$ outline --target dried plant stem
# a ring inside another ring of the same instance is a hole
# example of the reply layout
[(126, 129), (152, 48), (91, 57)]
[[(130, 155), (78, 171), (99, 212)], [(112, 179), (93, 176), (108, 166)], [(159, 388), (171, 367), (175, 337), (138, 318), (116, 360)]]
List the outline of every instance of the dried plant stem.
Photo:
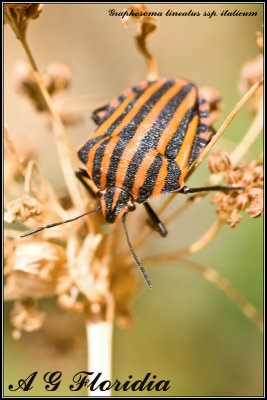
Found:
[(236, 303), (237, 306), (241, 309), (245, 316), (251, 320), (257, 325), (261, 332), (263, 331), (263, 318), (254, 306), (250, 303), (224, 278), (216, 271), (213, 269), (191, 260), (180, 258), (180, 261), (187, 265), (191, 269), (203, 276), (205, 279), (213, 284), (225, 294), (229, 298)]
[(206, 231), (202, 237), (188, 246), (182, 249), (173, 252), (165, 253), (159, 255), (149, 256), (143, 259), (142, 261), (144, 264), (169, 260), (177, 259), (184, 255), (193, 254), (199, 251), (207, 245), (211, 241), (222, 226), (224, 222), (217, 218), (217, 221), (211, 225), (211, 227)]
[(50, 96), (43, 82), (37, 66), (33, 57), (30, 49), (25, 38), (21, 38), (21, 43), (27, 55), (32, 68), (41, 93), (47, 105), (49, 112), (50, 112), (54, 122), (53, 126), (59, 153), (59, 157), (61, 164), (63, 174), (71, 197), (76, 207), (78, 208), (82, 206), (82, 201), (81, 192), (74, 174), (74, 169), (69, 156), (70, 154), (75, 166), (79, 166), (79, 162), (76, 155), (71, 143), (69, 139), (65, 128), (61, 120), (55, 110)]
[(232, 153), (230, 158), (233, 165), (236, 166), (236, 165), (239, 161), (243, 157), (254, 142), (263, 128), (263, 106), (260, 106), (255, 118), (252, 123), (252, 124), (246, 134), (243, 138), (241, 142), (235, 149)]
[[(112, 361), (112, 334), (113, 326), (112, 319), (105, 321), (102, 320), (94, 322), (90, 319), (88, 319), (86, 325), (87, 334), (88, 350), (88, 372), (94, 372), (94, 374), (101, 373), (101, 381), (107, 380), (111, 381)], [(101, 391), (100, 389), (96, 389), (90, 394), (93, 396), (111, 396), (111, 390)]]
[(158, 70), (156, 62), (152, 55), (148, 52), (147, 51), (146, 55), (145, 55), (148, 66), (148, 70), (147, 79), (148, 81), (152, 81), (152, 82), (158, 79)]
[[(198, 273), (202, 276), (208, 281), (214, 285), (219, 289), (229, 298), (236, 303), (236, 304), (242, 311), (246, 317), (247, 317), (255, 323), (262, 332), (263, 330), (263, 318), (253, 305), (246, 300), (231, 284), (216, 271), (213, 269), (191, 260), (181, 257), (187, 253), (189, 248), (174, 253), (170, 253), (167, 257), (147, 257), (145, 261), (146, 263), (165, 262), (176, 262), (175, 266), (176, 265), (182, 266), (181, 262), (182, 263), (186, 264), (187, 268), (189, 268)], [(205, 245), (205, 240), (202, 241), (201, 248)], [(196, 242), (195, 242), (196, 248), (201, 244)], [(176, 261), (180, 261), (179, 265)], [(134, 267), (133, 263), (130, 267)], [(192, 254), (195, 251), (191, 251)], [(212, 228), (215, 229), (215, 226)], [(219, 226), (216, 227), (219, 229)], [(211, 238), (213, 237), (211, 234)]]
[(17, 152), (11, 139), (10, 138), (7, 130), (5, 126), (4, 129), (4, 138), (8, 146), (11, 153), (14, 157), (17, 164), (18, 168), (22, 175), (24, 175), (24, 168), (21, 162), (21, 160)]
[(184, 212), (195, 202), (199, 199), (200, 199), (200, 196), (196, 197), (190, 196), (191, 197), (187, 198), (185, 202), (176, 210), (169, 216), (165, 219), (164, 220), (164, 224), (168, 225), (170, 223), (174, 220), (176, 219)]

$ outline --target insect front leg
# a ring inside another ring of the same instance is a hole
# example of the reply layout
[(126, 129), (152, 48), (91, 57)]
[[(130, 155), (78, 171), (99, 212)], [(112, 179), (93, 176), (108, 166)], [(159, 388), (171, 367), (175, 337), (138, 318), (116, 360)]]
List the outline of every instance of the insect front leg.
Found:
[(76, 177), (77, 177), (84, 187), (92, 197), (96, 198), (97, 196), (95, 192), (93, 190), (88, 184), (85, 179), (90, 179), (90, 178), (86, 170), (81, 168), (77, 168), (75, 172)]
[(149, 204), (145, 202), (144, 205), (145, 208), (150, 219), (150, 222), (153, 227), (154, 228), (159, 232), (162, 237), (166, 237), (168, 232), (165, 227), (163, 223), (161, 222), (159, 218), (155, 212)]

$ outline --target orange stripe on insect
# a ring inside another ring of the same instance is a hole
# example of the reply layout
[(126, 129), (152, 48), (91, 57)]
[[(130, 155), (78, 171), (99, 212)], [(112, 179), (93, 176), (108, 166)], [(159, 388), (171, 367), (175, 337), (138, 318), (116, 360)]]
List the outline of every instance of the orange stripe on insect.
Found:
[(123, 112), (125, 110), (128, 105), (136, 95), (137, 94), (132, 94), (130, 97), (126, 98), (108, 119), (90, 136), (90, 139), (103, 135), (108, 129)]
[(86, 166), (88, 170), (89, 175), (92, 176), (93, 165), (94, 161), (95, 154), (99, 146), (106, 140), (107, 140), (107, 137), (104, 137), (97, 143), (92, 147), (88, 155), (88, 159), (86, 165)]
[(129, 141), (125, 148), (118, 166), (116, 174), (116, 181), (118, 184), (118, 186), (122, 184), (126, 176), (128, 166), (130, 162), (140, 145), (140, 142), (149, 131), (163, 108), (164, 108), (169, 101), (180, 89), (182, 85), (181, 83), (177, 82), (170, 88), (164, 94), (158, 101), (148, 114), (143, 121), (138, 127), (133, 138)]
[(142, 161), (136, 173), (134, 183), (132, 189), (132, 193), (134, 201), (135, 200), (139, 197), (139, 192), (140, 186), (141, 188), (144, 183), (146, 178), (146, 174), (151, 165), (155, 159), (157, 155), (157, 151), (155, 149), (151, 149), (146, 155)]
[(166, 82), (166, 78), (160, 78), (156, 83), (151, 85), (139, 98), (136, 102), (134, 106), (125, 117), (121, 122), (117, 128), (112, 132), (111, 136), (115, 136), (120, 133), (123, 128), (131, 121), (142, 107), (148, 100), (154, 92), (155, 92)]
[(163, 155), (162, 160), (162, 165), (158, 174), (151, 197), (155, 197), (161, 194), (161, 192), (165, 185), (166, 181), (165, 181), (168, 174), (168, 160)]
[(111, 209), (114, 210), (119, 199), (121, 192), (121, 190), (117, 188), (116, 189), (114, 195)]
[(120, 219), (127, 211), (128, 210), (122, 209), (119, 214), (118, 213), (117, 219)]
[(188, 128), (183, 141), (176, 158), (176, 162), (181, 171), (181, 174), (179, 178), (179, 183), (181, 187), (183, 186), (184, 178), (188, 170), (187, 164), (195, 135), (198, 127), (199, 119), (198, 115), (195, 115), (188, 125)]
[(168, 144), (171, 140), (182, 120), (187, 111), (194, 106), (197, 96), (197, 92), (195, 87), (192, 87), (192, 88), (185, 98), (179, 106), (177, 110), (174, 114), (168, 125), (164, 130), (162, 133), (157, 146), (157, 149), (160, 154), (164, 155), (165, 153), (166, 148)]

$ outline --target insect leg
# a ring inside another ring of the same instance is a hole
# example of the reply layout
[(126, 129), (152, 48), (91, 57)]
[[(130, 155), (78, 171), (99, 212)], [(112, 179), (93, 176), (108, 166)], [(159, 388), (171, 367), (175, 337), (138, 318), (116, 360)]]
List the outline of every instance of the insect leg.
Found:
[(166, 237), (168, 232), (167, 231), (164, 225), (160, 220), (156, 213), (155, 212), (149, 204), (145, 202), (144, 205), (145, 208), (150, 219), (150, 222), (153, 227), (154, 228), (159, 232), (162, 237)]
[(97, 197), (95, 192), (93, 190), (88, 184), (85, 180), (84, 178), (90, 179), (90, 178), (86, 170), (81, 168), (77, 168), (79, 169), (76, 169), (75, 174), (76, 176), (82, 184), (92, 197)]
[(92, 118), (94, 122), (98, 125), (100, 125), (101, 121), (102, 118), (97, 114), (100, 112), (105, 111), (108, 106), (108, 104), (106, 105), (101, 107), (93, 111), (91, 118)]
[(185, 186), (177, 191), (178, 193), (189, 194), (206, 191), (224, 191), (239, 190), (243, 190), (246, 188), (242, 187), (233, 187), (218, 185), (214, 186), (213, 186), (194, 188), (190, 188), (186, 186)]

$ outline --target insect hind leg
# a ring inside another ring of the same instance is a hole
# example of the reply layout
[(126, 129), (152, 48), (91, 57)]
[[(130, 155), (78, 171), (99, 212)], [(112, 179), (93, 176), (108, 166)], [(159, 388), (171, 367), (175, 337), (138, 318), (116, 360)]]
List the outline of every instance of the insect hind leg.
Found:
[(145, 208), (150, 219), (150, 222), (153, 228), (154, 228), (159, 232), (162, 237), (166, 237), (168, 233), (164, 225), (159, 218), (153, 209), (149, 204), (145, 202), (144, 205)]

